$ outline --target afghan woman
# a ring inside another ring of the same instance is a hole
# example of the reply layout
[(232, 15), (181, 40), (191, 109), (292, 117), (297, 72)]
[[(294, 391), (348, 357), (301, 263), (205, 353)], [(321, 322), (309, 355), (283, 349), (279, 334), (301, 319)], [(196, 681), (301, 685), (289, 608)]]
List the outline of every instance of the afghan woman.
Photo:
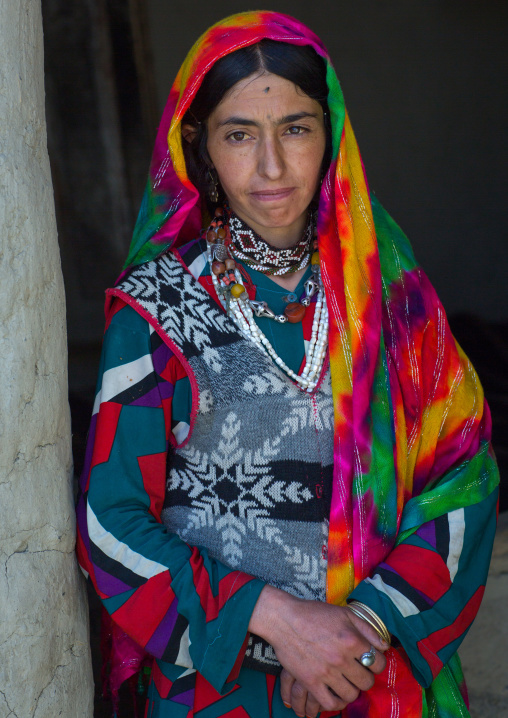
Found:
[(477, 376), (450, 332), (443, 308), (403, 234), (370, 191), (335, 71), (319, 38), (293, 18), (272, 11), (234, 15), (209, 29), (194, 45), (176, 78), (160, 125), (143, 202), (123, 274), (108, 294), (106, 331), (79, 508), (79, 556), (117, 630), (125, 633), (152, 664), (146, 715), (152, 718), (289, 718), (296, 715), (354, 718), (408, 718), (468, 716), (467, 699), (457, 652), (482, 599), (494, 534), (498, 476), (490, 444), (490, 417)]

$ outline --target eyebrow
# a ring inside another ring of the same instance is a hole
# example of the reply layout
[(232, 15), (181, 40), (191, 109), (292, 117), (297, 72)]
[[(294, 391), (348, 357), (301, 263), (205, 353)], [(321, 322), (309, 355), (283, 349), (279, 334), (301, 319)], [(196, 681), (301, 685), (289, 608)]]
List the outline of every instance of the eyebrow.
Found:
[[(252, 126), (257, 127), (260, 125), (255, 121), (250, 119), (237, 116), (232, 116), (219, 123), (217, 127), (222, 127), (230, 125)], [(283, 117), (275, 123), (278, 125), (293, 123), (305, 118), (317, 118), (317, 113), (302, 112), (296, 113)]]

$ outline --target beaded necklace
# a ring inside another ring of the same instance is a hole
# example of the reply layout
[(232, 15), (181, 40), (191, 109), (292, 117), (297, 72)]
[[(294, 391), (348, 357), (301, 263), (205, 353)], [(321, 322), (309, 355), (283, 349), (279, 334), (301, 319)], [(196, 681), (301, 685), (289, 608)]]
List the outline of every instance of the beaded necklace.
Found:
[(313, 236), (313, 217), (310, 211), (306, 228), (299, 242), (291, 248), (279, 248), (271, 246), (232, 211), (225, 206), (226, 222), (229, 228), (230, 238), (228, 246), (231, 255), (259, 271), (269, 275), (283, 275), (293, 273), (305, 267), (309, 264), (311, 243)]
[[(328, 312), (324, 290), (321, 278), (317, 242), (314, 237), (314, 251), (310, 259), (313, 277), (304, 283), (306, 295), (302, 302), (292, 302), (287, 305), (284, 314), (278, 316), (268, 307), (267, 303), (250, 300), (244, 286), (242, 276), (230, 251), (231, 241), (230, 229), (227, 223), (228, 216), (223, 208), (217, 208), (214, 218), (206, 233), (208, 260), (211, 267), (211, 276), (217, 296), (244, 336), (257, 345), (303, 390), (311, 393), (318, 384), (327, 350), (328, 340)], [(254, 318), (254, 314), (271, 318), (281, 323), (288, 321), (294, 323), (302, 320), (314, 294), (317, 294), (310, 341), (306, 345), (305, 358), (305, 366), (300, 376), (291, 370), (276, 352), (267, 337), (259, 328)]]

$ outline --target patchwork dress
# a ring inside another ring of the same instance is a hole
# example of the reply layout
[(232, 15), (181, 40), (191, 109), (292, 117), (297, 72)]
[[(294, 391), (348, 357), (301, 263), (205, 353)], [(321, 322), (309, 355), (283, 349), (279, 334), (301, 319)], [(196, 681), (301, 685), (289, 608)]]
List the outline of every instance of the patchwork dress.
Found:
[[(215, 299), (202, 240), (136, 268), (112, 293), (85, 472), (81, 519), (80, 555), (114, 621), (154, 658), (147, 713), (152, 718), (229, 718), (295, 716), (281, 701), (278, 674), (281, 669), (272, 647), (248, 632), (249, 618), (265, 582), (307, 599), (324, 600), (333, 457), (333, 409), (328, 364), (324, 366), (320, 383), (312, 395), (301, 391), (271, 360), (241, 335)], [(483, 500), (425, 523), (398, 546), (351, 594), (379, 612), (395, 639), (396, 648), (388, 652), (388, 669), (376, 679), (379, 716), (420, 716), (433, 707), (433, 693), (420, 690), (429, 686), (445, 662), (451, 685), (460, 686), (462, 677), (455, 651), (468, 628), (481, 597), (494, 533), (496, 491)], [(293, 370), (301, 370), (313, 309), (311, 305), (302, 325), (278, 325), (266, 318), (258, 322)], [(246, 267), (248, 291), (280, 312), (284, 289)], [(468, 715), (462, 694), (456, 689), (433, 715)], [(373, 716), (366, 693), (342, 713), (353, 718)]]

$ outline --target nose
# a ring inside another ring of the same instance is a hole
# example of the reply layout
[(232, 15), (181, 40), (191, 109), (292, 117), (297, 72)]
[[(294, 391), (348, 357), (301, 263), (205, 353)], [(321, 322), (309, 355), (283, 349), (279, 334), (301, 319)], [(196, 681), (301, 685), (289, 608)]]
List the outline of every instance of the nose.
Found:
[(277, 180), (282, 176), (285, 170), (285, 163), (282, 148), (276, 137), (265, 137), (260, 146), (258, 162), (258, 168), (259, 174), (271, 180)]

